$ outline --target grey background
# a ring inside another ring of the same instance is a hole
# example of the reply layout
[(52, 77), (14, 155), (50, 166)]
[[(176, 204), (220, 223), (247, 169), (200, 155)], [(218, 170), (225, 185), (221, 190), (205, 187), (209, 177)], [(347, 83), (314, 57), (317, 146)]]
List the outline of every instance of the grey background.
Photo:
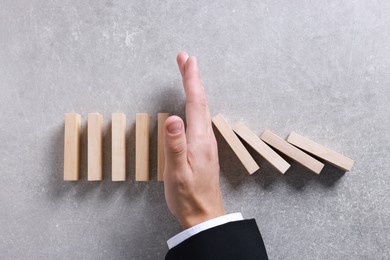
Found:
[[(221, 112), (232, 125), (240, 120), (258, 133), (267, 128), (285, 138), (290, 131), (295, 131), (346, 155), (356, 160), (353, 170), (344, 174), (328, 165), (319, 177), (295, 164), (283, 177), (250, 149), (262, 169), (250, 177), (218, 132), (221, 167), (221, 182), (226, 212), (242, 212), (245, 218), (256, 218), (267, 248), (270, 259), (390, 259), (390, 177), (389, 172), (390, 128), (390, 2), (362, 0), (334, 1), (139, 1), (1, 0), (0, 5), (0, 232), (0, 259), (162, 259), (167, 251), (166, 240), (181, 230), (179, 225), (166, 208), (162, 183), (156, 182), (156, 119), (158, 111), (184, 115), (184, 95), (174, 57), (182, 49), (198, 57), (212, 115)], [(82, 134), (81, 181), (73, 183), (62, 182), (63, 158), (63, 117), (65, 112), (77, 112), (83, 115), (83, 130), (88, 112), (101, 112), (105, 117), (104, 150), (104, 181), (91, 184), (86, 181), (86, 133)], [(128, 130), (127, 166), (129, 181), (122, 183), (110, 182), (110, 114), (118, 111), (127, 113)], [(151, 182), (134, 183), (134, 121), (136, 112), (151, 113)]]

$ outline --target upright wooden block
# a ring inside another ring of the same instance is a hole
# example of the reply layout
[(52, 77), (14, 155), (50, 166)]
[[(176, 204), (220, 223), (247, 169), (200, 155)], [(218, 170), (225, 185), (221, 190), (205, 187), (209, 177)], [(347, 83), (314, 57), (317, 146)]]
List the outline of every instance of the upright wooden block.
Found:
[(164, 144), (163, 143), (164, 126), (165, 120), (169, 117), (169, 113), (158, 113), (158, 152), (157, 171), (157, 177), (158, 181), (163, 181), (163, 176), (165, 164)]
[(102, 162), (102, 139), (103, 135), (102, 130), (103, 116), (98, 113), (89, 113), (88, 116), (88, 181), (99, 181), (103, 179)]
[(66, 113), (65, 116), (65, 122), (64, 145), (64, 181), (75, 181), (80, 179), (80, 173), (79, 169), (80, 163), (80, 139), (81, 117), (79, 114), (73, 113)]
[(233, 130), (246, 142), (261, 155), (272, 165), (280, 172), (284, 174), (290, 166), (287, 162), (272, 149), (266, 144), (254, 133), (247, 127), (242, 123), (240, 122), (236, 124)]
[(287, 139), (288, 142), (305, 151), (319, 158), (324, 160), (337, 167), (345, 171), (351, 171), (354, 161), (347, 157), (329, 149), (313, 141), (294, 132), (291, 132)]
[(262, 140), (282, 153), (301, 164), (307, 168), (318, 174), (319, 174), (324, 166), (322, 163), (290, 144), (286, 141), (268, 130), (265, 130), (260, 137)]
[(125, 114), (121, 113), (113, 113), (112, 116), (112, 181), (126, 181), (126, 133), (125, 135), (126, 129), (126, 118)]
[(228, 143), (240, 160), (249, 173), (252, 174), (257, 171), (259, 167), (255, 161), (245, 147), (238, 138), (221, 114), (217, 114), (212, 120), (214, 124)]
[(136, 181), (148, 181), (150, 177), (149, 176), (149, 131), (150, 119), (148, 113), (137, 113), (136, 116), (136, 174), (135, 172)]

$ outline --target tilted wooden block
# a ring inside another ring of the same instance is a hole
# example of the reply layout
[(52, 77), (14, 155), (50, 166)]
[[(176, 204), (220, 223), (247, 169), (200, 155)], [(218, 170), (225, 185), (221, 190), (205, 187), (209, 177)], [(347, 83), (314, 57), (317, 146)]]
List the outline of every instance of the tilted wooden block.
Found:
[(100, 113), (89, 113), (88, 116), (88, 181), (99, 181), (103, 179), (102, 164), (103, 164), (102, 159), (102, 143), (103, 133), (102, 129), (103, 117)]
[(322, 163), (290, 144), (286, 141), (268, 130), (265, 130), (260, 137), (262, 140), (282, 153), (301, 164), (307, 168), (318, 174), (319, 174), (324, 166)]
[(149, 129), (150, 119), (148, 113), (137, 113), (136, 116), (136, 171), (135, 175), (136, 181), (147, 181), (150, 179), (149, 174)]
[(65, 116), (65, 122), (64, 145), (64, 181), (75, 181), (80, 179), (80, 172), (79, 168), (80, 164), (80, 139), (81, 117), (79, 114), (73, 113), (66, 113)]
[(221, 134), (233, 150), (240, 160), (249, 173), (252, 174), (258, 170), (259, 170), (259, 167), (248, 151), (238, 138), (229, 125), (225, 120), (221, 114), (217, 114), (217, 115), (213, 117), (212, 121)]
[(294, 132), (291, 132), (287, 139), (288, 142), (301, 149), (319, 158), (324, 160), (337, 167), (345, 171), (350, 171), (354, 163), (353, 160), (332, 150), (313, 141)]
[(287, 171), (290, 166), (287, 162), (272, 149), (266, 144), (254, 133), (247, 127), (242, 123), (240, 122), (236, 124), (233, 130), (246, 142), (255, 150), (261, 155), (272, 165), (280, 172), (283, 174)]
[(157, 171), (157, 177), (158, 181), (163, 181), (163, 176), (165, 164), (165, 157), (163, 139), (164, 130), (164, 126), (165, 120), (169, 117), (169, 113), (158, 113), (158, 152)]
[(112, 181), (126, 181), (126, 118), (125, 114), (121, 113), (113, 113), (112, 116)]

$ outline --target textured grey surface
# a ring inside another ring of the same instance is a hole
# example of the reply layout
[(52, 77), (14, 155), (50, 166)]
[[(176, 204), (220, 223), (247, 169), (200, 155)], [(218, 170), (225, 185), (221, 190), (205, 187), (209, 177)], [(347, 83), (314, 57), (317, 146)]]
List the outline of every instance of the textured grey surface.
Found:
[[(151, 162), (152, 178), (156, 179), (156, 113), (162, 111), (183, 115), (184, 96), (174, 58), (181, 49), (198, 56), (212, 113), (221, 112), (232, 124), (240, 120), (259, 133), (266, 127), (284, 137), (293, 130), (355, 159), (356, 163), (352, 171), (344, 174), (329, 166), (319, 177), (295, 165), (282, 177), (259, 156), (252, 153), (263, 169), (249, 177), (221, 136), (217, 134), (220, 152), (222, 188), (226, 210), (230, 212), (241, 211), (246, 218), (256, 217), (271, 259), (390, 259), (390, 157), (390, 1), (329, 1), (85, 1), (1, 0), (0, 9), (0, 247), (1, 259), (162, 259), (167, 249), (165, 240), (181, 230), (166, 208), (162, 184), (154, 180), (148, 183), (134, 183), (134, 121), (136, 112), (149, 112), (152, 116)], [(63, 115), (67, 112), (80, 112), (85, 120), (87, 112), (101, 112), (105, 115), (104, 176), (110, 177), (110, 114), (117, 111), (126, 112), (128, 120), (128, 175), (131, 180), (124, 183), (113, 183), (107, 179), (99, 183), (86, 182), (86, 158), (85, 131), (82, 138), (82, 180), (75, 183), (62, 182), (63, 144)]]

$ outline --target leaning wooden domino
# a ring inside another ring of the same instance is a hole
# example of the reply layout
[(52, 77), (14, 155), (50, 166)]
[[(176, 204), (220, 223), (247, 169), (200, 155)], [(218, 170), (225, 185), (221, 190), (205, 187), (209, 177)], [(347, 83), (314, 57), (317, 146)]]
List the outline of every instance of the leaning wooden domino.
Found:
[(260, 137), (262, 140), (282, 153), (301, 164), (307, 168), (318, 174), (319, 174), (324, 166), (322, 163), (290, 144), (286, 141), (268, 130), (265, 130)]
[(79, 164), (80, 166), (80, 137), (81, 115), (74, 113), (66, 113), (65, 116), (65, 122), (64, 145), (64, 181), (75, 181), (80, 179)]
[(255, 150), (261, 155), (272, 165), (280, 172), (283, 174), (287, 171), (290, 166), (285, 160), (266, 144), (254, 133), (247, 127), (242, 123), (238, 122), (233, 129), (237, 134)]
[(287, 139), (288, 142), (301, 149), (319, 158), (324, 160), (337, 167), (345, 171), (350, 171), (354, 163), (355, 162), (351, 159), (338, 153), (327, 148), (313, 141), (294, 132), (291, 132)]
[(157, 153), (158, 151), (157, 170), (157, 177), (158, 181), (163, 181), (163, 176), (165, 164), (164, 144), (163, 143), (163, 133), (165, 120), (169, 117), (169, 113), (158, 113), (158, 148)]
[(259, 169), (259, 167), (248, 151), (238, 138), (221, 114), (217, 114), (217, 115), (213, 117), (212, 121), (221, 134), (227, 142), (238, 157), (244, 166), (251, 175)]
[(149, 127), (150, 121), (148, 113), (137, 113), (136, 116), (136, 170), (135, 175), (136, 181), (149, 181)]
[(89, 113), (88, 116), (88, 181), (99, 181), (103, 179), (102, 164), (103, 164), (102, 159), (102, 141), (103, 133), (102, 129), (103, 117), (100, 113)]
[(125, 135), (126, 129), (126, 118), (125, 114), (121, 113), (113, 113), (112, 116), (112, 181), (126, 181), (126, 133)]

